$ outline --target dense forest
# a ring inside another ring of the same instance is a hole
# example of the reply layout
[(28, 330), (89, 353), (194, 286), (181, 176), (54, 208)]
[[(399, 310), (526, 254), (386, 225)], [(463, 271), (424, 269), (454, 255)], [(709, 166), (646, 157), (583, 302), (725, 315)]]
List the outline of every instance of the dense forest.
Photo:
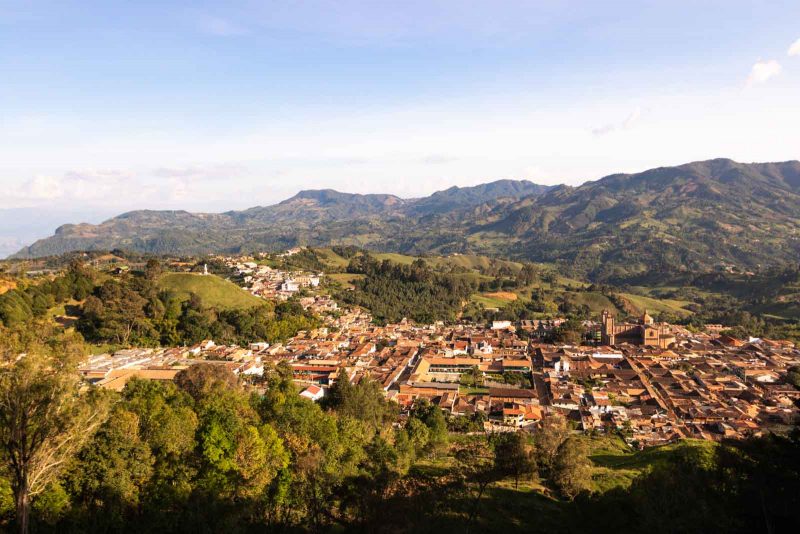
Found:
[(352, 259), (347, 269), (350, 273), (362, 274), (365, 278), (354, 281), (355, 291), (341, 291), (339, 297), (348, 304), (362, 306), (370, 310), (378, 323), (397, 322), (405, 318), (425, 324), (430, 324), (438, 320), (453, 321), (476, 287), (472, 282), (460, 277), (439, 273), (430, 268), (423, 259), (418, 259), (410, 265), (404, 265), (385, 260), (380, 262), (368, 254), (362, 254)]
[(438, 408), (422, 401), (397, 425), (396, 407), (384, 398), (380, 386), (367, 380), (352, 385), (342, 376), (321, 406), (300, 397), (284, 364), (268, 370), (262, 389), (248, 389), (222, 366), (199, 364), (180, 372), (173, 384), (132, 380), (121, 393), (81, 388), (74, 365), (83, 348), (73, 335), (51, 335), (41, 328), (35, 333), (0, 330), (0, 527), (27, 532), (293, 532), (326, 531), (393, 532), (537, 532), (794, 532), (800, 525), (800, 435), (763, 437), (711, 447), (680, 446), (664, 452), (633, 483), (604, 489), (593, 484), (593, 469), (584, 438), (574, 433), (563, 419), (552, 416), (538, 433), (464, 434), (457, 432)]

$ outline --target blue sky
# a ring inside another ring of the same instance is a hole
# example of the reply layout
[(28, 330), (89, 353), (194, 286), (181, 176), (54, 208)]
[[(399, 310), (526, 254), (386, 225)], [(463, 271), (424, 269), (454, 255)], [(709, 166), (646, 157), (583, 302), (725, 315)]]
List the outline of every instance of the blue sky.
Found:
[[(749, 162), (800, 158), (800, 43), (800, 2), (727, 0), (599, 1), (534, 0), (526, 1), (237, 1), (225, 2), (0, 0), (0, 180), (7, 194), (0, 198), (0, 211), (16, 209), (15, 219), (40, 210), (92, 221), (127, 209), (174, 208), (217, 211), (273, 203), (302, 189), (328, 187), (355, 192), (389, 192), (417, 197), (453, 185), (469, 185), (502, 178), (525, 178), (544, 183), (579, 183), (608, 174), (722, 156)], [(16, 224), (13, 237), (0, 231), (0, 244), (44, 232), (32, 220), (27, 233)]]

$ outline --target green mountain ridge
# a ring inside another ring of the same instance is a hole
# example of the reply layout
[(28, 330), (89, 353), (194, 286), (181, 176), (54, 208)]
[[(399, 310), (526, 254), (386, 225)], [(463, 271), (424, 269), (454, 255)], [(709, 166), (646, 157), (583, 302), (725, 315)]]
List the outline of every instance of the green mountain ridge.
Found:
[(276, 205), (216, 214), (195, 214), (184, 211), (134, 211), (95, 225), (63, 225), (52, 237), (36, 242), (15, 255), (19, 258), (53, 255), (75, 250), (100, 250), (120, 248), (152, 253), (187, 254), (273, 250), (295, 246), (353, 245), (381, 251), (411, 254), (477, 253), (559, 264), (598, 280), (631, 281), (659, 275), (668, 276), (719, 269), (757, 270), (776, 265), (794, 264), (800, 256), (800, 161), (745, 164), (724, 158), (627, 174), (615, 174), (577, 186), (542, 186), (525, 181), (504, 180), (472, 187), (454, 187), (423, 198), (405, 199), (391, 195), (342, 193), (331, 190), (304, 191)]

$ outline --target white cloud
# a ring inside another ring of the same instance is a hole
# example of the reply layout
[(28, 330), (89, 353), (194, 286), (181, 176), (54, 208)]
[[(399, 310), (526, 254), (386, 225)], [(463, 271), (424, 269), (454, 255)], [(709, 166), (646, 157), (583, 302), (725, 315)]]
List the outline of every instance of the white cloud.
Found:
[(798, 38), (789, 48), (787, 52), (788, 56), (800, 56), (800, 38)]
[(198, 180), (226, 180), (233, 176), (240, 175), (246, 172), (246, 168), (242, 164), (226, 163), (221, 164), (201, 165), (194, 165), (179, 167), (160, 167), (153, 170), (152, 174), (157, 177), (170, 179), (175, 178)]
[(197, 17), (197, 25), (199, 30), (210, 35), (223, 37), (245, 35), (250, 31), (245, 27), (229, 20), (218, 17), (206, 15)]
[(0, 208), (9, 207), (29, 207), (52, 204), (57, 202), (70, 201), (90, 202), (123, 197), (130, 195), (135, 195), (139, 192), (129, 174), (113, 171), (88, 170), (80, 172), (71, 171), (58, 175), (43, 174), (34, 176), (15, 187), (10, 187), (0, 204)]
[(0, 208), (35, 207), (59, 205), (103, 206), (146, 206), (176, 203), (181, 204), (196, 197), (202, 200), (218, 198), (225, 191), (231, 189), (229, 181), (247, 176), (247, 171), (239, 165), (216, 165), (204, 166), (198, 165), (184, 168), (169, 168), (165, 167), (149, 170), (132, 171), (91, 169), (51, 174), (39, 174), (16, 185), (9, 186), (0, 200)]
[(642, 113), (641, 108), (637, 107), (622, 121), (618, 123), (610, 123), (591, 130), (594, 136), (602, 136), (620, 130), (628, 130), (634, 127), (637, 122), (641, 119)]
[(63, 195), (63, 186), (60, 180), (51, 176), (38, 175), (32, 178), (23, 183), (16, 192), (16, 196), (23, 200), (36, 201), (46, 201), (56, 199)]
[(765, 82), (781, 73), (782, 67), (777, 60), (770, 60), (766, 61), (758, 60), (752, 67), (749, 75), (747, 79), (747, 86), (752, 86), (756, 84), (766, 83)]

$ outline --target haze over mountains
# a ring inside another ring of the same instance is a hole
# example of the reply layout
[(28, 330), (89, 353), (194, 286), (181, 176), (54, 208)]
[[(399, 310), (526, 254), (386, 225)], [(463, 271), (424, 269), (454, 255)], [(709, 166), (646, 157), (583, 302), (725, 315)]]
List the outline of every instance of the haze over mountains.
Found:
[(417, 254), (478, 253), (569, 264), (597, 280), (629, 279), (655, 272), (665, 274), (735, 267), (746, 270), (797, 262), (800, 252), (800, 162), (742, 164), (722, 158), (630, 174), (616, 174), (576, 187), (565, 186), (547, 187), (524, 181), (503, 180), (473, 187), (454, 187), (423, 198), (405, 199), (392, 195), (343, 193), (331, 190), (305, 190), (279, 204), (217, 214), (143, 210), (126, 213), (97, 225), (67, 223), (53, 235), (17, 252), (16, 258), (37, 257), (73, 251), (121, 248), (153, 253), (188, 254), (277, 249), (300, 245), (352, 245), (374, 249)]

